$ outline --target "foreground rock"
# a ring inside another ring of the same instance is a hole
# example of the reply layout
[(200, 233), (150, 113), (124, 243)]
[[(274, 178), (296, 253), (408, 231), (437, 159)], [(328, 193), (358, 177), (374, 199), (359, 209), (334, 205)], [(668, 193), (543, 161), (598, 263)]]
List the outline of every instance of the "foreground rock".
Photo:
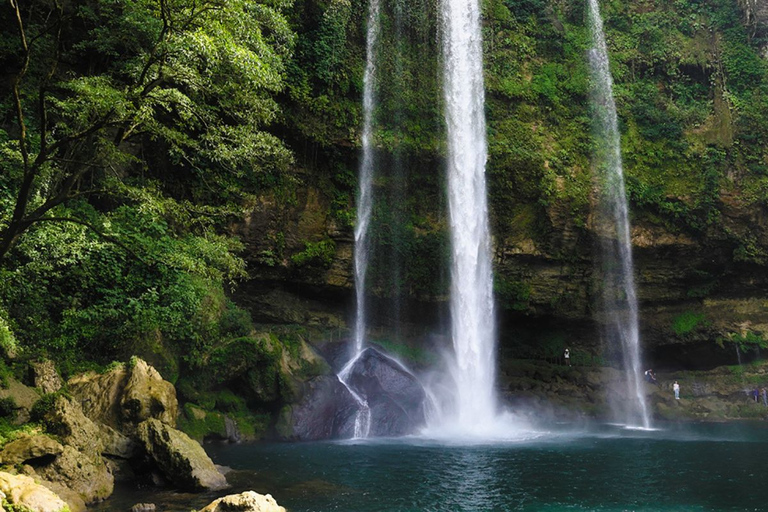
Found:
[(45, 394), (58, 392), (62, 388), (63, 382), (57, 371), (53, 361), (46, 359), (45, 360), (35, 361), (30, 363), (30, 367), (32, 372), (32, 379), (34, 383), (34, 387), (39, 389)]
[(5, 465), (30, 464), (38, 461), (42, 462), (52, 460), (63, 452), (64, 447), (52, 438), (46, 435), (31, 435), (23, 434), (13, 441), (6, 444), (0, 453), (0, 463)]
[[(425, 423), (425, 405), (426, 394), (417, 379), (395, 360), (372, 348), (368, 348), (362, 354), (351, 369), (347, 380), (353, 390), (368, 402), (371, 414), (371, 436), (396, 436), (412, 433)], [(277, 427), (280, 436), (288, 440), (313, 440), (347, 438), (354, 436), (355, 422), (359, 407), (353, 395), (334, 374), (315, 378), (306, 382), (302, 400), (283, 409)]]
[(114, 487), (114, 478), (102, 458), (96, 455), (90, 455), (75, 449), (71, 446), (67, 445), (62, 453), (54, 459), (52, 463), (35, 469), (36, 474), (48, 481), (60, 484), (78, 494), (85, 503), (93, 503), (104, 500), (112, 494)]
[(178, 410), (178, 402), (174, 386), (163, 378), (156, 370), (141, 359), (134, 359), (131, 363), (119, 366), (104, 374), (92, 372), (74, 377), (68, 381), (69, 389), (82, 403), (83, 410), (88, 417), (120, 431), (129, 432), (144, 420), (154, 418), (175, 427)]
[(15, 424), (21, 424), (29, 421), (30, 417), (30, 412), (34, 404), (39, 400), (40, 396), (39, 392), (32, 388), (25, 385), (11, 377), (7, 377), (7, 388), (0, 388), (0, 399), (5, 399), (9, 398), (13, 400), (16, 406), (16, 413), (14, 421)]
[(240, 494), (229, 495), (216, 500), (201, 510), (200, 512), (285, 512), (285, 507), (279, 506), (271, 495), (262, 495), (252, 491), (247, 491)]
[(300, 402), (284, 407), (277, 426), (278, 432), (283, 439), (304, 441), (315, 440), (345, 438), (352, 437), (354, 433), (355, 418), (357, 413), (358, 407), (354, 398), (335, 375), (316, 377), (305, 384), (305, 392), (303, 398)]
[(0, 491), (4, 495), (4, 499), (16, 507), (15, 510), (28, 510), (34, 512), (62, 512), (69, 509), (68, 505), (58, 496), (50, 490), (43, 486), (36, 483), (33, 478), (22, 475), (14, 475), (4, 472), (0, 472)]
[(425, 424), (425, 408), (426, 394), (420, 382), (398, 362), (372, 348), (366, 348), (352, 367), (347, 380), (351, 387), (368, 402), (371, 414), (370, 436), (398, 436), (412, 433)]
[(146, 451), (156, 463), (159, 469), (168, 480), (181, 488), (193, 491), (222, 489), (228, 486), (226, 479), (215, 467), (212, 461), (207, 455), (201, 445), (182, 432), (172, 428), (158, 419), (153, 418), (145, 421), (138, 426), (137, 433)]
[(60, 484), (77, 493), (87, 503), (97, 502), (110, 496), (114, 487), (114, 478), (102, 457), (105, 447), (102, 437), (102, 428), (84, 415), (79, 403), (75, 400), (60, 396), (54, 399), (49, 411), (42, 417), (49, 431), (59, 436), (64, 444), (63, 450), (49, 463), (35, 468), (35, 472), (44, 479)]

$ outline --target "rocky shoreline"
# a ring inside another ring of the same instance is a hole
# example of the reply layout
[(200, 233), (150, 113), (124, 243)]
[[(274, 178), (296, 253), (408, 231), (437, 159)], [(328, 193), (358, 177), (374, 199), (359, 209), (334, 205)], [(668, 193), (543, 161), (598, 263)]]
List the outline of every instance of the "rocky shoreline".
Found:
[[(111, 497), (116, 480), (189, 492), (221, 491), (229, 487), (225, 474), (211, 460), (200, 443), (206, 436), (198, 432), (184, 433), (177, 422), (186, 409), (196, 411), (194, 404), (179, 405), (174, 385), (164, 379), (156, 369), (137, 357), (127, 363), (114, 365), (104, 373), (86, 372), (63, 382), (51, 360), (28, 363), (31, 371), (27, 384), (8, 376), (0, 394), (0, 401), (8, 426), (0, 435), (0, 488), (2, 503), (41, 512), (85, 511), (87, 506)], [(543, 422), (549, 420), (571, 422), (606, 419), (626, 400), (621, 372), (613, 368), (590, 366), (568, 366), (537, 360), (505, 360), (498, 374), (501, 400), (515, 412)], [(758, 361), (743, 365), (718, 367), (707, 371), (658, 371), (658, 385), (643, 384), (655, 421), (711, 421), (768, 419), (768, 406), (754, 400), (751, 390), (768, 385), (768, 362)], [(248, 491), (216, 500), (202, 510), (284, 511), (271, 497)], [(361, 359), (361, 373), (378, 387), (396, 381), (401, 392), (413, 386), (413, 377), (402, 373), (385, 376), (393, 370), (373, 356)], [(301, 408), (313, 400), (312, 382), (306, 382), (307, 390), (290, 408), (296, 418)], [(343, 429), (319, 431), (313, 438), (340, 438)], [(285, 425), (276, 424), (273, 437), (286, 439)], [(381, 413), (386, 420), (396, 418), (387, 404), (381, 404)], [(229, 435), (220, 438), (236, 442), (240, 437), (234, 424)], [(680, 400), (675, 399), (672, 389), (674, 380), (682, 386)], [(136, 503), (135, 512), (155, 510), (153, 505)]]
[[(8, 386), (0, 392), (0, 399), (13, 406), (11, 413), (18, 428), (5, 433), (0, 451), (0, 488), (3, 504), (12, 506), (11, 510), (31, 510), (37, 512), (85, 511), (87, 506), (109, 498), (118, 479), (131, 480), (193, 492), (221, 490), (229, 487), (226, 478), (210, 459), (201, 445), (175, 426), (179, 409), (175, 387), (143, 360), (134, 357), (130, 362), (116, 366), (102, 374), (91, 372), (75, 376), (64, 385), (50, 360), (32, 366), (35, 389), (9, 378)], [(218, 499), (202, 510), (209, 512), (220, 510), (237, 510), (284, 511), (272, 498), (250, 491)], [(151, 504), (136, 504), (135, 511), (155, 510)]]

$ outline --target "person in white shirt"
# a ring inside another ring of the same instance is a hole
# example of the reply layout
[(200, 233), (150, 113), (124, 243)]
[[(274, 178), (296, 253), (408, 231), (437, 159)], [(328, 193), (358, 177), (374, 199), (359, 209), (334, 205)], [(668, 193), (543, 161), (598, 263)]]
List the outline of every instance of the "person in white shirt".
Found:
[(571, 366), (570, 359), (570, 353), (569, 348), (566, 348), (564, 351), (564, 357), (566, 365)]
[(675, 381), (673, 385), (674, 395), (675, 393), (675, 399), (678, 399), (679, 401), (679, 395), (680, 387), (677, 381)]

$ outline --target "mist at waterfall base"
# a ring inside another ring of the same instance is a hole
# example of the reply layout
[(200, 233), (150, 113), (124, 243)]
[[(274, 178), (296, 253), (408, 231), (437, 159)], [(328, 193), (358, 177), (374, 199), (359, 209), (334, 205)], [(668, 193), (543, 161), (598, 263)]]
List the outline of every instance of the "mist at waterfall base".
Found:
[(291, 512), (328, 511), (362, 512), (495, 511), (529, 510), (546, 511), (578, 510), (621, 511), (627, 510), (686, 511), (766, 510), (768, 504), (764, 486), (768, 473), (768, 425), (761, 423), (664, 424), (659, 432), (630, 431), (608, 425), (590, 425), (569, 432), (552, 427), (526, 439), (504, 443), (453, 444), (410, 438), (307, 443), (209, 444), (205, 447), (216, 463), (233, 469), (226, 475), (233, 488), (214, 494), (196, 495), (128, 488), (119, 483), (113, 498), (93, 510), (127, 510), (137, 502), (153, 502), (162, 510), (187, 510), (204, 506), (218, 496), (248, 489), (270, 494)]

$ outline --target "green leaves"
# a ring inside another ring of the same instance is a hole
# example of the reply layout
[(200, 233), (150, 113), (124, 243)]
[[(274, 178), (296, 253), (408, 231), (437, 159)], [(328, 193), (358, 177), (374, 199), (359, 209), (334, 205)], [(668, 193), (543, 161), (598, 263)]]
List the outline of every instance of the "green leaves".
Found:
[[(106, 360), (117, 358), (134, 346), (204, 347), (213, 344), (221, 333), (216, 325), (225, 305), (224, 288), (247, 276), (238, 239), (220, 234), (233, 214), (238, 214), (246, 197), (282, 185), (294, 157), (281, 140), (266, 129), (281, 115), (275, 96), (283, 90), (284, 60), (293, 54), (294, 36), (282, 12), (290, 2), (237, 0), (77, 0), (63, 4), (62, 12), (46, 0), (34, 0), (24, 5), (23, 24), (30, 43), (30, 67), (19, 83), (23, 117), (18, 117), (9, 98), (0, 98), (0, 190), (0, 240), (18, 245), (1, 263), (0, 302), (10, 305), (0, 328), (3, 339), (15, 336), (30, 348)], [(0, 62), (15, 60), (20, 46), (17, 26), (5, 22), (0, 29)], [(31, 155), (25, 168), (18, 144), (22, 135)], [(21, 211), (21, 217), (10, 219), (13, 210)]]

